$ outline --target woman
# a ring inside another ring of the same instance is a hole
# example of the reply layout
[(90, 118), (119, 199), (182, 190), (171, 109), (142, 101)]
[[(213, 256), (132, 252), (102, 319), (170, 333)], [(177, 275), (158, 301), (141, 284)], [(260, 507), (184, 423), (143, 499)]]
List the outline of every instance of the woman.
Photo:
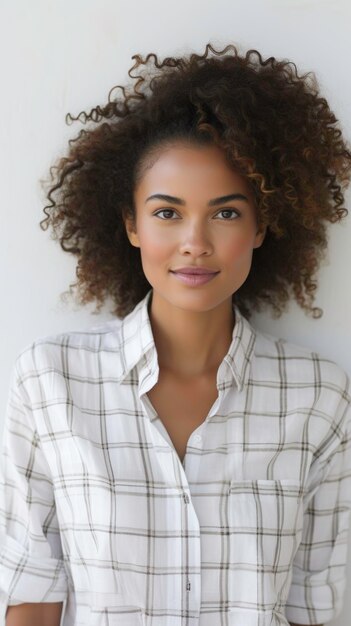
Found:
[(64, 250), (77, 256), (79, 303), (98, 302), (97, 311), (108, 296), (114, 301), (114, 319), (89, 329), (38, 338), (16, 360), (4, 432), (1, 573), (2, 604), (7, 625), (58, 624), (65, 599), (64, 626), (115, 624), (126, 626), (274, 626), (290, 624), (323, 624), (339, 614), (343, 602), (351, 488), (350, 379), (339, 365), (306, 348), (255, 329), (248, 320), (252, 311), (268, 305), (280, 316), (291, 294), (307, 313), (318, 318), (322, 311), (312, 306), (317, 282), (313, 278), (326, 245), (326, 222), (338, 222), (347, 214), (342, 191), (350, 181), (351, 155), (326, 100), (320, 96), (314, 75), (299, 76), (292, 62), (265, 59), (255, 49), (242, 56), (232, 44), (218, 53), (209, 43), (204, 54), (180, 58), (135, 57), (138, 69), (152, 58), (156, 69), (136, 76), (135, 90), (113, 99), (78, 118), (95, 123), (70, 142), (69, 155), (60, 160), (50, 183), (42, 228), (50, 227)]

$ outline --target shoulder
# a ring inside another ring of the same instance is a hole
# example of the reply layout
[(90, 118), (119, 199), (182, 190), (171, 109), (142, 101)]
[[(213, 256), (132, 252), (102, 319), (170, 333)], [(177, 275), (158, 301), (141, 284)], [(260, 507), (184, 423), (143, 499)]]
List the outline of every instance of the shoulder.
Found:
[(323, 354), (310, 348), (277, 336), (264, 332), (255, 330), (256, 334), (251, 370), (252, 385), (259, 385), (262, 397), (265, 389), (282, 412), (287, 408), (295, 414), (305, 415), (310, 424), (309, 428), (312, 433), (313, 423), (318, 432), (323, 432), (327, 441), (339, 441), (351, 427), (351, 394), (349, 373), (334, 360)]
[(307, 373), (314, 373), (313, 380), (323, 384), (334, 385), (345, 390), (349, 389), (350, 379), (349, 375), (338, 363), (317, 351), (279, 337), (261, 331), (255, 330), (256, 336), (254, 356), (258, 363), (267, 368), (271, 364), (275, 368), (279, 365), (282, 375), (287, 374), (294, 375), (298, 378), (304, 378), (307, 383), (306, 376)]
[(87, 367), (99, 358), (102, 353), (110, 353), (118, 357), (121, 345), (120, 334), (121, 319), (117, 318), (101, 323), (92, 325), (82, 330), (73, 330), (40, 336), (24, 346), (17, 355), (15, 361), (15, 370), (20, 378), (34, 372), (38, 374), (49, 370), (53, 371), (62, 372), (72, 368), (79, 368), (85, 365)]
[(280, 383), (289, 388), (301, 389), (301, 395), (309, 389), (313, 388), (316, 397), (322, 394), (324, 401), (334, 399), (334, 401), (343, 400), (347, 403), (351, 403), (350, 374), (334, 360), (323, 354), (310, 348), (277, 336), (264, 332), (255, 330), (256, 335), (253, 364), (253, 375), (264, 376), (274, 379), (279, 378)]

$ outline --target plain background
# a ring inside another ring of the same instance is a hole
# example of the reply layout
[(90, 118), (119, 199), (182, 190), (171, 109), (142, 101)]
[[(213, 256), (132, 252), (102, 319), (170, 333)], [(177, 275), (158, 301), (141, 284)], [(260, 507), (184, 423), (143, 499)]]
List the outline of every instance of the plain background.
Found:
[[(295, 61), (300, 74), (314, 70), (322, 92), (335, 114), (346, 139), (351, 140), (351, 74), (349, 70), (351, 7), (349, 0), (182, 0), (175, 2), (106, 0), (2, 0), (0, 4), (1, 134), (0, 169), (1, 182), (0, 237), (0, 276), (2, 289), (0, 383), (0, 426), (2, 430), (11, 372), (16, 356), (36, 338), (52, 333), (85, 328), (112, 318), (109, 301), (99, 315), (93, 315), (94, 305), (80, 308), (70, 301), (64, 305), (59, 296), (75, 279), (76, 259), (67, 254), (39, 227), (45, 201), (39, 180), (48, 176), (49, 167), (66, 151), (68, 138), (75, 136), (84, 126), (77, 121), (70, 127), (65, 124), (65, 113), (78, 114), (106, 101), (110, 87), (131, 82), (127, 72), (134, 63), (132, 54), (155, 52), (162, 58), (195, 52), (202, 55), (208, 41), (219, 49), (232, 42), (243, 52), (251, 48), (257, 48), (264, 57), (273, 56)], [(274, 319), (269, 311), (254, 315), (251, 322), (262, 330), (308, 347), (335, 361), (351, 373), (351, 303), (350, 280), (351, 256), (351, 215), (341, 223), (329, 226), (329, 250), (317, 276), (319, 284), (315, 305), (323, 308), (324, 314), (320, 320), (310, 319), (293, 301), (280, 319)], [(349, 547), (348, 583), (343, 611), (332, 626), (348, 626), (351, 609), (351, 552)], [(345, 206), (351, 208), (349, 189), (346, 193)]]

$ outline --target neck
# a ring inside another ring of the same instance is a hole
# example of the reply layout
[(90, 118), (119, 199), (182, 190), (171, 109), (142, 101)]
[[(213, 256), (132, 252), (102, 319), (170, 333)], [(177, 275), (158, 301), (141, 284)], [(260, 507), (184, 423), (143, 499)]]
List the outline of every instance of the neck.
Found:
[(200, 377), (215, 373), (227, 352), (231, 343), (235, 319), (231, 299), (225, 301), (213, 310), (205, 311), (191, 311), (173, 305), (153, 291), (149, 309), (149, 316), (157, 352), (159, 367), (180, 378)]

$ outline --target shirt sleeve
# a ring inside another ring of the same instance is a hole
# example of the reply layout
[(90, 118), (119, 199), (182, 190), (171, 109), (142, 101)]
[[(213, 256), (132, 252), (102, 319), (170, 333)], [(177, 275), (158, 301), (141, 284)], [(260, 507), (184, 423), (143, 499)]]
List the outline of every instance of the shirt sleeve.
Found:
[[(12, 378), (5, 416), (0, 461), (0, 624), (5, 623), (6, 606), (28, 602), (60, 602), (66, 599), (68, 592), (67, 578), (62, 557), (62, 551), (52, 483), (48, 463), (43, 453), (33, 417), (28, 391), (30, 387), (31, 376), (38, 383), (38, 375), (32, 372), (21, 377), (18, 372), (19, 356), (12, 371)], [(26, 386), (22, 383), (26, 377)]]
[(285, 610), (287, 621), (298, 624), (324, 624), (339, 615), (342, 610), (346, 585), (346, 573), (351, 502), (351, 410), (349, 393), (346, 389), (342, 395), (331, 431), (310, 474), (304, 500), (304, 516), (302, 538), (294, 558), (291, 584)]

